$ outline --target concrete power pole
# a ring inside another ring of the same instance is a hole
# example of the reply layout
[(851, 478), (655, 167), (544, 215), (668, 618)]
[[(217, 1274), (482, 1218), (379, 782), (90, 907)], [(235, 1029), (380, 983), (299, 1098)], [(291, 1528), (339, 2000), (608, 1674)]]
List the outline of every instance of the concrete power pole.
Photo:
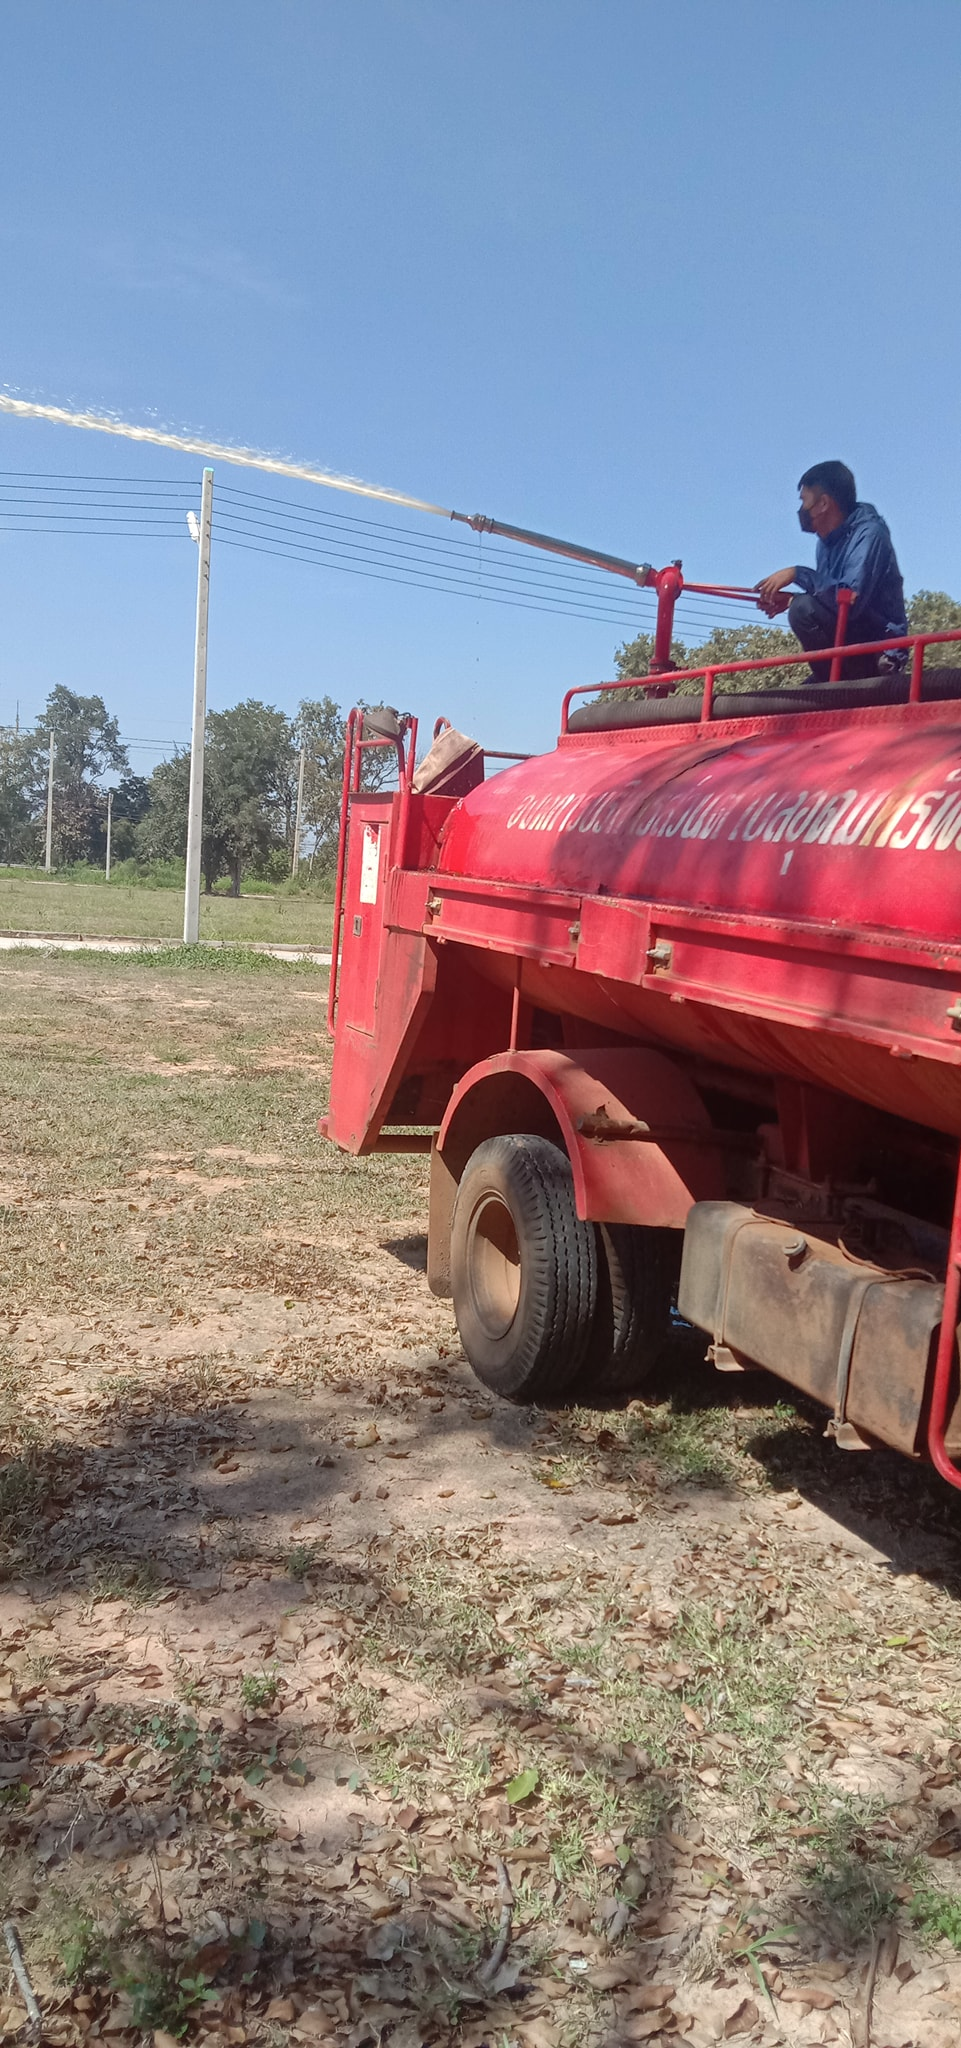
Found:
[(306, 748), (302, 747), (300, 753), (297, 796), (291, 870), (292, 875), (296, 874), (299, 866), (304, 783), (305, 775)]
[(199, 546), (192, 733), (190, 767), (183, 939), (185, 944), (196, 944), (199, 939), (200, 894), (202, 842), (207, 646), (213, 485), (214, 470), (206, 468), (203, 473), (202, 500), (199, 527), (194, 515), (188, 515), (188, 527)]
[(109, 790), (107, 798), (106, 852), (105, 873), (105, 881), (109, 883), (111, 872), (112, 813), (113, 791)]
[(53, 733), (51, 731), (49, 743), (46, 815), (45, 856), (45, 871), (49, 874), (52, 870), (52, 833), (53, 811), (53, 788), (55, 745)]

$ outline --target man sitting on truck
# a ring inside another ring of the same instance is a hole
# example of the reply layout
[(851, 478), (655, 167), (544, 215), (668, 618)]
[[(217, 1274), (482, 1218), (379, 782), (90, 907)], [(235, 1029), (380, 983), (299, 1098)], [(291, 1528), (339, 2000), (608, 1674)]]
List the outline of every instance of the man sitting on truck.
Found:
[[(787, 610), (790, 628), (806, 652), (834, 647), (837, 639), (837, 592), (845, 587), (855, 593), (844, 637), (849, 644), (905, 635), (908, 631), (901, 576), (888, 527), (872, 504), (858, 502), (854, 475), (843, 462), (832, 460), (813, 465), (799, 480), (801, 531), (818, 535), (815, 569), (795, 564), (769, 575), (757, 584), (760, 605), (770, 618)], [(886, 654), (849, 659), (842, 668), (845, 678), (872, 676), (905, 666), (905, 650), (893, 650)], [(812, 665), (812, 682), (828, 683), (828, 663)], [(785, 595), (790, 584), (799, 585), (800, 595)]]

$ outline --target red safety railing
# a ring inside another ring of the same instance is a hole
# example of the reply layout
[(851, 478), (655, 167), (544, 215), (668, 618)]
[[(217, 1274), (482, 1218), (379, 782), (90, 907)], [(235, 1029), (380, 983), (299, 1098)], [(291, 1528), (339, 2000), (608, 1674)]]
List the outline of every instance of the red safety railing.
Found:
[[(840, 639), (833, 648), (820, 651), (798, 649), (797, 653), (709, 664), (688, 669), (655, 672), (646, 677), (623, 678), (601, 684), (587, 684), (572, 687), (563, 698), (560, 733), (568, 732), (570, 705), (575, 697), (629, 689), (663, 697), (673, 692), (680, 682), (700, 681), (704, 684), (699, 722), (708, 723), (713, 715), (714, 684), (719, 675), (769, 673), (807, 663), (830, 662), (829, 682), (839, 682), (842, 662), (850, 658), (881, 654), (890, 650), (907, 649), (913, 653), (907, 702), (923, 702), (924, 655), (927, 648), (936, 645), (957, 644), (961, 639), (961, 627), (947, 631), (913, 634), (848, 645)], [(830, 709), (830, 699), (826, 694), (824, 708)], [(726, 711), (728, 717), (738, 714)]]

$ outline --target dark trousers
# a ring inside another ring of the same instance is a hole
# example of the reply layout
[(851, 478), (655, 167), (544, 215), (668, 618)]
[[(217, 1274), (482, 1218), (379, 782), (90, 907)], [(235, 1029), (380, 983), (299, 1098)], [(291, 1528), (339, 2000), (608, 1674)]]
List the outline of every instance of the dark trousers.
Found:
[[(792, 599), (787, 615), (790, 628), (806, 652), (830, 648), (835, 644), (837, 625), (837, 608), (833, 599), (822, 594), (800, 594)], [(841, 673), (844, 680), (876, 676), (879, 672), (877, 656), (863, 656), (844, 661)], [(883, 637), (883, 628), (877, 628), (870, 623), (856, 617), (848, 621), (847, 642)], [(825, 684), (829, 683), (830, 663), (825, 661), (812, 665), (812, 682)]]

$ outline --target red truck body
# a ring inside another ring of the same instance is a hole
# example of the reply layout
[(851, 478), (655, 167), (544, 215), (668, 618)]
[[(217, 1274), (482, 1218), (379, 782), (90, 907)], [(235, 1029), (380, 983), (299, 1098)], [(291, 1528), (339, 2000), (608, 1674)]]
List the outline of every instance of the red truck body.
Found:
[[(722, 1370), (760, 1362), (825, 1403), (840, 1446), (888, 1445), (932, 1460), (952, 1483), (961, 1439), (957, 1363), (961, 1090), (961, 670), (922, 669), (926, 648), (940, 635), (909, 639), (910, 678), (734, 698), (721, 671), (699, 672), (702, 695), (676, 694), (676, 678), (654, 678), (642, 704), (614, 694), (564, 719), (556, 747), (451, 795), (432, 792), (400, 732), (398, 790), (373, 796), (360, 791), (362, 747), (384, 741), (350, 716), (331, 1006), (335, 1045), (327, 1136), (349, 1151), (431, 1150), (428, 1280), (436, 1292), (451, 1292), (469, 1357), (488, 1383), (524, 1399), (637, 1383), (676, 1313), (705, 1329)], [(567, 1278), (560, 1308), (537, 1261), (545, 1230)], [(516, 1365), (516, 1337), (525, 1317), (527, 1365)]]

